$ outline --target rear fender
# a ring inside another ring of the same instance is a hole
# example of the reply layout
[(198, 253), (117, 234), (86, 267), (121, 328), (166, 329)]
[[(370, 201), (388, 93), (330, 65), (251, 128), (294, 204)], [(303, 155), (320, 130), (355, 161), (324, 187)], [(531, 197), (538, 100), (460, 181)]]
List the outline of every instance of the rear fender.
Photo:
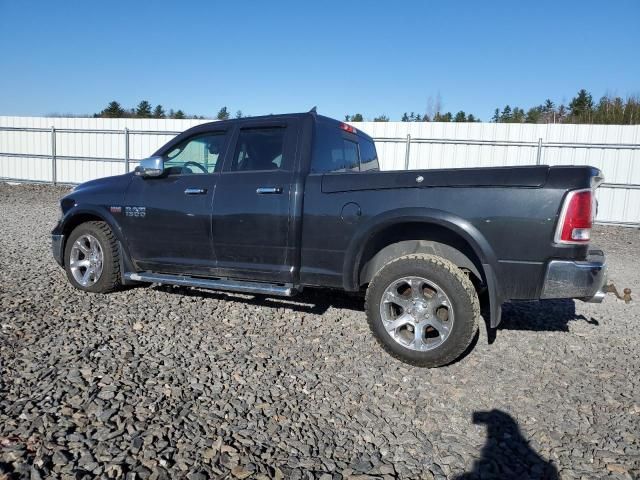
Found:
[(498, 282), (495, 276), (497, 264), (497, 258), (491, 247), (483, 235), (468, 220), (438, 209), (412, 207), (387, 211), (371, 218), (362, 224), (351, 240), (345, 254), (343, 269), (343, 288), (348, 291), (357, 291), (360, 287), (360, 268), (363, 256), (368, 242), (375, 238), (376, 234), (391, 226), (406, 223), (423, 223), (427, 225), (436, 225), (449, 230), (466, 241), (480, 262), (482, 269), (480, 273), (483, 281), (487, 286), (489, 297), (492, 327), (498, 326), (500, 319), (502, 299)]

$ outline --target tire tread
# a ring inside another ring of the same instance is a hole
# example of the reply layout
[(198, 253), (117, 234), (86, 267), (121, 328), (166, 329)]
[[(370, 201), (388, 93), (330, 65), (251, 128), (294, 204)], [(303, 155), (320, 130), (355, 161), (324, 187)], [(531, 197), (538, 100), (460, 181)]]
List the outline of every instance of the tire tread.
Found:
[(113, 233), (109, 225), (103, 221), (88, 221), (77, 226), (76, 229), (89, 227), (90, 229), (94, 229), (101, 233), (107, 239), (107, 244), (102, 247), (109, 250), (112, 261), (111, 265), (103, 265), (102, 277), (95, 285), (101, 284), (100, 289), (95, 293), (109, 293), (117, 290), (122, 286), (120, 267), (120, 252), (117, 239)]
[(451, 338), (457, 343), (449, 349), (449, 353), (441, 357), (435, 362), (431, 360), (424, 361), (408, 358), (391, 349), (385, 340), (381, 338), (373, 324), (375, 320), (371, 315), (367, 313), (367, 319), (369, 326), (377, 341), (385, 351), (393, 357), (403, 362), (420, 367), (434, 367), (446, 365), (456, 360), (470, 345), (478, 329), (480, 314), (480, 305), (474, 285), (465, 273), (450, 261), (436, 255), (416, 253), (400, 256), (383, 265), (374, 275), (368, 287), (365, 298), (365, 311), (369, 313), (372, 300), (371, 293), (383, 279), (381, 274), (386, 269), (396, 263), (409, 261), (418, 262), (427, 262), (445, 269), (462, 287), (472, 306), (472, 320), (459, 338)]

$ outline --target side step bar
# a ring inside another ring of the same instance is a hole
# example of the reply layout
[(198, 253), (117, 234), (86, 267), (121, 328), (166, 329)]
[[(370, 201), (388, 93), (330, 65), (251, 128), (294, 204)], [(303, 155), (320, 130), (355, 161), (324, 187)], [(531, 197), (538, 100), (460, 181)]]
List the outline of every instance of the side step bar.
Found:
[(160, 274), (149, 272), (142, 272), (136, 273), (130, 272), (126, 272), (124, 276), (126, 280), (185, 286), (245, 293), (249, 293), (270, 295), (290, 297), (297, 293), (292, 284), (287, 284), (281, 285), (256, 282), (225, 279), (209, 279), (178, 275)]

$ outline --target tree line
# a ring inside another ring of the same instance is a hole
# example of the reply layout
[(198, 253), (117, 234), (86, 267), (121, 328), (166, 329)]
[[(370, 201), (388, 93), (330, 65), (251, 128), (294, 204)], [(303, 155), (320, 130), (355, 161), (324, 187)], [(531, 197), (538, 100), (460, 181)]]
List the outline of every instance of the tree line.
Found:
[[(481, 120), (472, 114), (467, 115), (464, 111), (460, 111), (455, 114), (448, 112), (442, 113), (436, 112), (431, 116), (426, 113), (423, 115), (413, 112), (409, 113), (405, 111), (399, 121), (406, 122), (478, 122)], [(345, 121), (356, 122), (360, 122), (365, 121), (363, 115), (359, 113), (352, 115), (345, 115)], [(384, 114), (373, 118), (373, 122), (386, 122), (391, 121), (389, 117)]]
[[(209, 117), (194, 115), (188, 115), (181, 109), (176, 110), (172, 109), (165, 111), (164, 107), (159, 104), (154, 107), (146, 100), (140, 101), (136, 107), (129, 109), (122, 107), (120, 103), (114, 100), (109, 103), (103, 110), (93, 115), (94, 118), (152, 118), (161, 119), (165, 118), (176, 119), (204, 119)], [(231, 114), (226, 106), (222, 106), (214, 118), (221, 120), (225, 120), (231, 118)], [(242, 118), (244, 115), (240, 109), (235, 113), (235, 118)]]
[[(502, 109), (496, 108), (490, 121), (496, 123), (534, 123), (623, 124), (627, 125), (640, 124), (640, 97), (630, 96), (624, 99), (618, 96), (604, 95), (596, 102), (587, 90), (581, 88), (569, 103), (557, 105), (549, 98), (539, 105), (531, 107), (526, 110), (517, 106), (505, 105)], [(187, 118), (198, 119), (212, 118), (223, 120), (231, 118), (231, 113), (226, 106), (221, 107), (214, 117), (187, 115), (182, 109), (165, 111), (162, 105), (153, 106), (146, 100), (141, 100), (135, 108), (126, 109), (118, 102), (113, 100), (99, 113), (94, 114), (94, 117), (110, 118), (159, 118), (183, 119)], [(434, 104), (430, 99), (427, 113), (404, 112), (399, 121), (405, 122), (481, 122), (479, 117), (461, 110), (456, 113), (441, 111), (441, 102), (439, 95)], [(344, 116), (344, 121), (359, 122), (366, 121), (361, 112)], [(387, 122), (392, 120), (385, 114), (373, 118), (373, 122)], [(238, 109), (234, 117), (239, 119), (246, 115)]]
[(530, 108), (525, 112), (523, 108), (506, 106), (501, 109), (496, 108), (491, 121), (498, 123), (561, 123), (584, 124), (618, 124), (627, 125), (640, 124), (640, 101), (638, 97), (630, 96), (625, 99), (619, 96), (603, 95), (596, 104), (592, 96), (586, 89), (581, 89), (568, 105), (561, 104), (557, 106), (549, 98), (542, 104)]
[[(567, 123), (590, 124), (622, 124), (627, 125), (640, 124), (640, 98), (636, 96), (629, 96), (625, 99), (619, 96), (605, 95), (596, 103), (590, 93), (582, 88), (567, 105), (562, 104), (558, 106), (550, 99), (545, 100), (542, 104), (525, 109), (515, 106), (505, 105), (502, 109), (496, 108), (490, 122), (499, 123)], [(468, 114), (461, 110), (457, 113), (445, 112), (440, 112), (440, 101), (438, 98), (435, 110), (432, 114), (404, 113), (399, 120), (405, 122), (480, 122), (479, 118), (472, 114)], [(361, 113), (350, 115), (345, 115), (345, 121), (357, 122), (366, 121)], [(374, 123), (391, 121), (387, 115), (381, 115), (373, 118)]]

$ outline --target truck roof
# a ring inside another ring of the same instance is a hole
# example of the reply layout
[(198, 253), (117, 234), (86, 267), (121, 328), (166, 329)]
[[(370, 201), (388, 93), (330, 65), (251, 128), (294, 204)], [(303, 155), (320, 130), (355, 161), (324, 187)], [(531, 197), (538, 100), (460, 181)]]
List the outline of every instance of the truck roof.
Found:
[[(317, 114), (314, 110), (307, 112), (279, 114), (274, 114), (258, 116), (250, 116), (225, 120), (217, 120), (198, 125), (201, 126), (212, 125), (240, 123), (245, 122), (259, 120), (276, 120), (296, 118), (300, 119), (308, 117), (312, 117), (316, 122), (319, 121), (326, 123), (334, 124), (338, 129), (344, 122), (322, 115)], [(361, 130), (356, 128), (356, 134), (366, 138), (372, 140), (370, 136)]]

